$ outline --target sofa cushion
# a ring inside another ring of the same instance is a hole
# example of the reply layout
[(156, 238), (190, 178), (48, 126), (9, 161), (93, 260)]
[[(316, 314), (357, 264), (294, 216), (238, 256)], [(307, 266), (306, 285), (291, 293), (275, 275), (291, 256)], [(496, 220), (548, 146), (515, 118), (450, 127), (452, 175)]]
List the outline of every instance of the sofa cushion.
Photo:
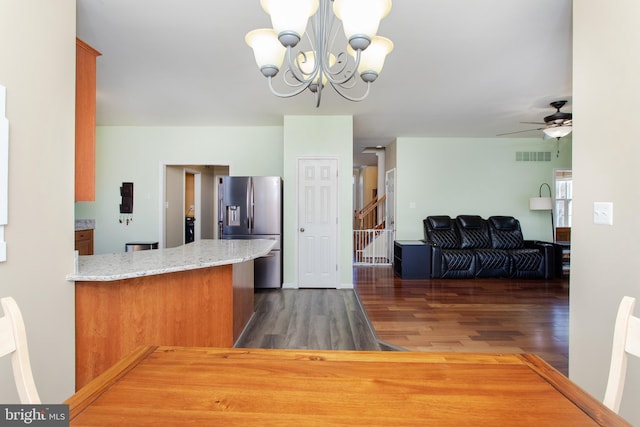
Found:
[(425, 221), (425, 230), (428, 243), (438, 246), (444, 249), (453, 249), (458, 248), (459, 240), (458, 236), (454, 227), (453, 220), (448, 216), (428, 216)]
[(508, 251), (512, 260), (513, 266), (512, 276), (516, 278), (543, 278), (544, 274), (545, 260), (543, 255), (538, 249), (517, 249)]
[(458, 215), (457, 218), (458, 224), (462, 227), (466, 229), (479, 229), (485, 227), (485, 221), (480, 216), (474, 215)]
[(495, 249), (516, 249), (524, 247), (524, 241), (519, 222), (516, 218), (509, 216), (493, 216), (488, 219), (492, 247)]
[(447, 230), (452, 228), (451, 219), (449, 216), (440, 215), (442, 216), (431, 216), (427, 217), (427, 220), (432, 229), (439, 230), (443, 229)]
[(479, 216), (475, 215), (460, 215), (455, 219), (460, 237), (460, 249), (467, 249), (491, 248), (491, 242), (488, 227), (486, 221)]
[(443, 250), (442, 255), (441, 278), (473, 278), (476, 270), (476, 258), (472, 251), (466, 250), (459, 250), (454, 249), (450, 250)]
[(475, 249), (474, 252), (476, 259), (476, 277), (509, 277), (511, 274), (511, 260), (507, 252), (503, 250), (489, 249)]
[(520, 229), (518, 220), (511, 216), (491, 216), (488, 220), (490, 224), (489, 225), (494, 227), (495, 229), (503, 231), (512, 231)]

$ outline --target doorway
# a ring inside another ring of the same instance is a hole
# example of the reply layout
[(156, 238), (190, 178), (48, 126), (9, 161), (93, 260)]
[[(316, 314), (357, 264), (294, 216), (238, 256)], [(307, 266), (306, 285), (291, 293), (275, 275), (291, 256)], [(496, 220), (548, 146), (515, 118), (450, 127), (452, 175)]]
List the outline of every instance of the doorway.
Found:
[(299, 158), (297, 166), (297, 216), (298, 286), (302, 288), (338, 288), (338, 252), (339, 244), (338, 231), (339, 227), (338, 214), (338, 160), (333, 158)]
[(180, 165), (162, 164), (161, 169), (161, 183), (160, 230), (160, 247), (165, 248), (177, 247), (187, 243), (192, 239), (196, 241), (202, 239), (217, 239), (217, 177), (229, 175), (229, 167), (225, 165)]

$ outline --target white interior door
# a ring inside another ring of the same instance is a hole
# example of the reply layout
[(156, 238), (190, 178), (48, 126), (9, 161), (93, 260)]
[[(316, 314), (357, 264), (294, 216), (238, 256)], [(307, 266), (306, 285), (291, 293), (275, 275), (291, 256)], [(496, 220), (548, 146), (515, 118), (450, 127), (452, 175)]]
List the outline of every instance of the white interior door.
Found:
[(338, 286), (338, 269), (337, 264), (338, 250), (337, 159), (314, 159), (298, 159), (298, 246), (298, 286), (305, 288), (334, 288)]

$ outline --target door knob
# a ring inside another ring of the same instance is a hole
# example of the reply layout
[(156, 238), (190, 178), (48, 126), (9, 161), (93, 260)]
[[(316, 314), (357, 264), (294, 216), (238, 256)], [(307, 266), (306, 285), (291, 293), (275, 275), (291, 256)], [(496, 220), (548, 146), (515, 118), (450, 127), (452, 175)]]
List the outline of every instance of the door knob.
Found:
[(302, 226), (299, 230), (300, 232), (304, 232), (305, 230)]

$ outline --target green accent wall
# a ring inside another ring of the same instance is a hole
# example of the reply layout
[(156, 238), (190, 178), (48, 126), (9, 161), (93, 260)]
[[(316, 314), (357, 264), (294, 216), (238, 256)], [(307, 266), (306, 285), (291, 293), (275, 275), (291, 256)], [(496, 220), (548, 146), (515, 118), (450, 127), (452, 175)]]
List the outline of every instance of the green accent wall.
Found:
[[(123, 252), (125, 243), (136, 241), (159, 241), (161, 229), (160, 219), (163, 206), (162, 182), (163, 176), (163, 165), (229, 165), (229, 175), (256, 175), (283, 176), (282, 128), (278, 126), (272, 127), (150, 127), (98, 126), (97, 131), (96, 164), (96, 202), (76, 202), (75, 219), (95, 219), (94, 246), (95, 253)], [(134, 197), (133, 220), (129, 225), (119, 223), (120, 186), (124, 182), (134, 182)]]
[[(398, 138), (395, 144), (396, 162), (396, 239), (423, 239), (423, 219), (430, 215), (449, 215), (454, 217), (460, 214), (476, 214), (486, 218), (492, 215), (509, 215), (519, 218), (525, 239), (552, 240), (550, 212), (529, 211), (529, 198), (538, 196), (540, 184), (547, 182), (553, 190), (553, 169), (571, 168), (571, 139), (560, 140), (560, 152), (557, 158), (557, 141), (544, 141), (540, 138)], [(516, 152), (551, 152), (550, 162), (516, 161)], [(545, 188), (543, 195), (549, 195)]]

